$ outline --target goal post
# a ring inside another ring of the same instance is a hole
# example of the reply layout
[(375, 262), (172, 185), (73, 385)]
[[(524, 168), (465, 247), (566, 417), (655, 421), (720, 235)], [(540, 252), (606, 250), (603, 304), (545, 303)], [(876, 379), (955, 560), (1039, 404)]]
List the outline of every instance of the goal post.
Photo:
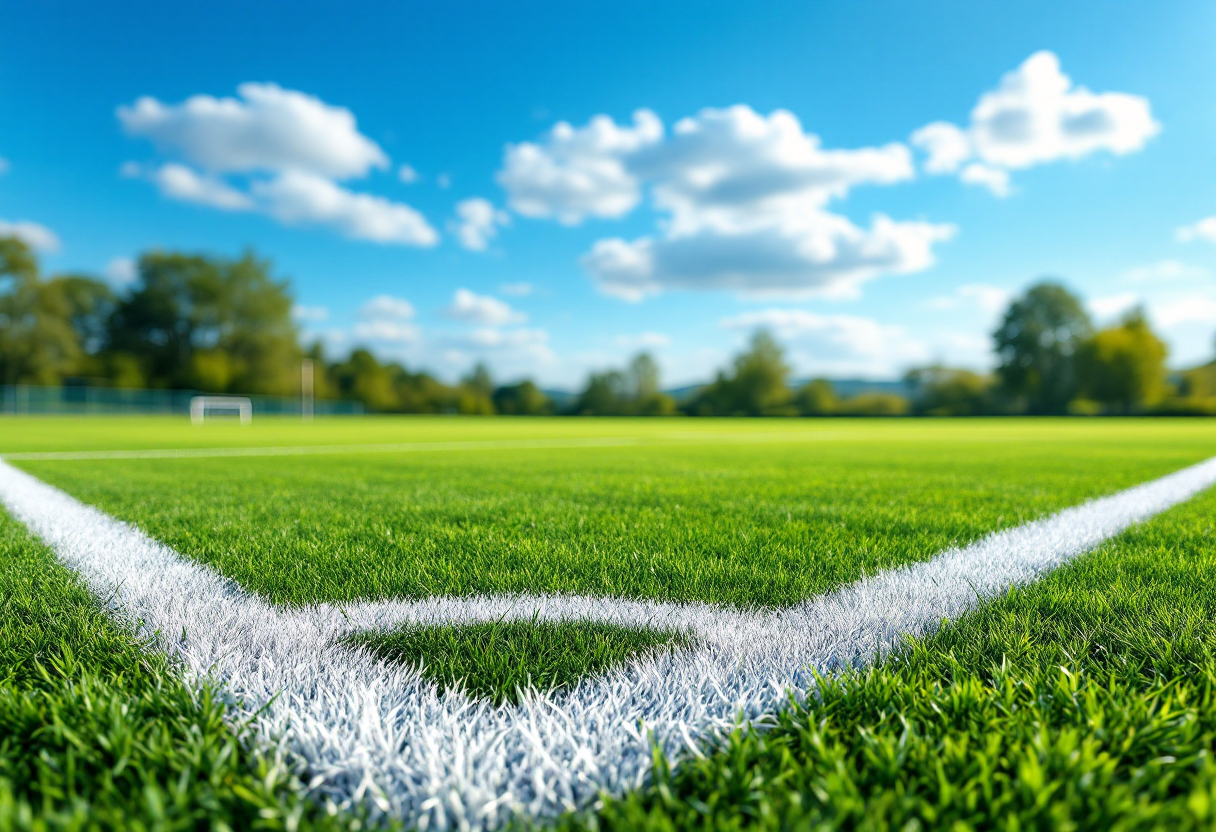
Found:
[(240, 424), (249, 424), (252, 419), (252, 403), (250, 398), (244, 397), (222, 396), (193, 396), (190, 401), (190, 416), (192, 424), (199, 425), (204, 423), (208, 411), (217, 411), (238, 412)]

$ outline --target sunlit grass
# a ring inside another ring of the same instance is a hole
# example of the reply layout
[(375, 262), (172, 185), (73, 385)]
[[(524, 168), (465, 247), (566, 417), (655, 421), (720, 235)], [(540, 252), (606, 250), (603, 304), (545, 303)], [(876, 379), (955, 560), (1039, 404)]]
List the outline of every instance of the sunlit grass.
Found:
[(557, 622), (533, 621), (497, 621), (457, 626), (409, 627), (386, 633), (362, 633), (351, 640), (384, 658), (419, 667), (425, 676), (436, 682), (440, 691), (458, 687), (471, 696), (486, 699), (498, 704), (518, 701), (521, 693), (530, 689), (548, 692), (570, 687), (580, 679), (641, 654), (669, 646), (687, 644), (687, 639), (681, 634), (588, 621)]

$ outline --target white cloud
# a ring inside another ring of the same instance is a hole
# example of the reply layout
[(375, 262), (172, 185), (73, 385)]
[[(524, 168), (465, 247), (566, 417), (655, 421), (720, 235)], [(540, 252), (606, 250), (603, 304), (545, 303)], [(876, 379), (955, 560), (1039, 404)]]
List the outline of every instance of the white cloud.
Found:
[(115, 257), (108, 263), (104, 273), (108, 280), (112, 283), (119, 286), (129, 285), (138, 279), (138, 267), (136, 262), (133, 258), (125, 257)]
[(290, 171), (268, 181), (255, 182), (251, 190), (267, 213), (287, 225), (318, 225), (331, 228), (355, 239), (415, 246), (431, 246), (438, 243), (438, 234), (421, 214), (410, 206), (373, 195), (352, 192), (323, 177), (300, 171)]
[(857, 226), (844, 217), (826, 212), (791, 213), (758, 219), (755, 227), (723, 231), (711, 228), (630, 242), (619, 238), (599, 241), (581, 262), (605, 293), (632, 301), (669, 289), (722, 289), (753, 297), (857, 297), (860, 284), (880, 275), (907, 273), (923, 270), (934, 264), (933, 244), (952, 238), (955, 227), (923, 222), (897, 222), (878, 214), (868, 229)]
[(316, 306), (294, 305), (292, 308), (292, 317), (297, 321), (304, 323), (317, 323), (326, 321), (329, 317), (330, 311), (327, 307), (321, 306)]
[(440, 173), (436, 179), (436, 184), (442, 189), (446, 189), (450, 187), (452, 180), (450, 175), (446, 173)]
[(490, 240), (496, 236), (499, 228), (509, 224), (510, 218), (506, 212), (496, 209), (490, 201), (483, 198), (471, 198), (459, 202), (456, 207), (457, 220), (453, 221), (450, 226), (463, 248), (475, 251), (482, 251), (486, 249)]
[(129, 134), (149, 138), (161, 152), (177, 154), (197, 166), (216, 173), (267, 171), (301, 171), (336, 179), (366, 175), (371, 168), (387, 168), (388, 158), (376, 143), (359, 132), (354, 115), (345, 108), (328, 105), (317, 97), (266, 83), (245, 83), (238, 87), (239, 98), (218, 98), (198, 94), (177, 105), (165, 104), (152, 97), (142, 97), (130, 106), (119, 107), (116, 114)]
[(417, 326), (408, 322), (388, 320), (369, 320), (359, 322), (353, 327), (352, 334), (356, 340), (386, 344), (412, 344), (419, 341), (421, 334)]
[(650, 184), (655, 208), (666, 215), (659, 234), (632, 240), (614, 238), (598, 241), (581, 261), (603, 292), (632, 301), (669, 289), (730, 290), (753, 296), (856, 296), (858, 284), (880, 274), (917, 271), (933, 264), (932, 245), (953, 235), (954, 227), (923, 222), (897, 222), (879, 214), (867, 230), (825, 209), (831, 200), (845, 197), (853, 187), (866, 184), (891, 185), (914, 177), (910, 150), (901, 144), (845, 150), (823, 149), (818, 136), (805, 132), (795, 115), (781, 109), (765, 116), (743, 105), (724, 109), (708, 109), (676, 123), (667, 139), (656, 116), (644, 110), (635, 114), (633, 126), (619, 126), (606, 116), (598, 116), (582, 129), (559, 123), (541, 145), (525, 144), (510, 147), (499, 179), (509, 192), (511, 208), (530, 216), (551, 216), (571, 225), (589, 216), (618, 217), (639, 203), (644, 185)]
[(510, 296), (526, 296), (534, 294), (535, 288), (531, 283), (522, 282), (516, 283), (506, 283), (501, 285), (499, 289), (502, 294)]
[(620, 217), (634, 208), (642, 197), (637, 177), (628, 170), (627, 158), (642, 148), (659, 142), (663, 135), (663, 126), (655, 113), (639, 109), (633, 116), (633, 126), (618, 126), (609, 116), (597, 115), (584, 127), (576, 128), (565, 122), (558, 122), (540, 143), (525, 142), (507, 147), (503, 167), (496, 178), (508, 192), (510, 208), (522, 215), (532, 217), (552, 217), (567, 225), (578, 224), (588, 217)]
[(408, 164), (402, 164), (398, 170), (398, 178), (402, 183), (411, 184), (415, 182), (419, 179), (419, 175), (415, 168)]
[(199, 173), (181, 164), (167, 163), (152, 172), (151, 177), (164, 196), (181, 201), (189, 202), (228, 211), (245, 211), (254, 209), (254, 202), (250, 197), (217, 178)]
[[(149, 138), (162, 153), (179, 156), (184, 160), (165, 163), (147, 173), (166, 197), (231, 211), (255, 211), (272, 216), (286, 225), (325, 226), (353, 239), (416, 246), (437, 245), (440, 236), (414, 207), (371, 194), (355, 193), (336, 181), (368, 174), (373, 169), (387, 169), (390, 160), (376, 143), (359, 132), (353, 113), (344, 108), (332, 106), (313, 96), (268, 84), (247, 83), (238, 87), (239, 99), (197, 95), (173, 106), (145, 96), (128, 107), (119, 107), (116, 114), (129, 134)], [(142, 166), (128, 161), (120, 169), (124, 176), (144, 176)], [(247, 185), (238, 185), (224, 175), (249, 174)]]
[(941, 311), (952, 311), (970, 307), (977, 308), (989, 314), (994, 314), (1003, 311), (1010, 301), (1011, 293), (1006, 289), (985, 284), (965, 284), (957, 288), (953, 293), (932, 298), (924, 304), (926, 308)]
[(1100, 321), (1106, 321), (1117, 317), (1133, 308), (1143, 301), (1137, 293), (1128, 292), (1090, 299), (1086, 304), (1091, 314)]
[(1053, 52), (1040, 51), (1027, 58), (1017, 69), (1004, 75), (997, 89), (984, 93), (971, 113), (969, 124), (963, 128), (944, 122), (935, 122), (913, 133), (910, 141), (928, 154), (923, 168), (934, 175), (962, 171), (962, 180), (988, 188), (1001, 197), (1008, 192), (1008, 172), (1060, 160), (1075, 160), (1103, 150), (1118, 155), (1139, 151), (1160, 129), (1146, 97), (1117, 92), (1096, 93), (1075, 84), (1061, 71), (1059, 60)]
[(492, 327), (523, 322), (527, 316), (512, 309), (507, 303), (489, 296), (480, 295), (460, 287), (454, 294), (452, 303), (442, 311), (446, 317), (462, 322)]
[(974, 162), (965, 166), (959, 174), (960, 180), (965, 183), (984, 187), (994, 195), (1002, 198), (1008, 196), (1010, 192), (1010, 177), (1008, 171)]
[(28, 221), (9, 221), (0, 219), (0, 236), (18, 237), (33, 249), (48, 253), (55, 252), (60, 249), (60, 241), (57, 235), (49, 228), (39, 223)]
[(1156, 263), (1131, 268), (1122, 273), (1121, 278), (1124, 282), (1135, 283), (1140, 283), (1164, 281), (1177, 281), (1207, 278), (1212, 275), (1204, 268), (1174, 260), (1168, 259)]
[(447, 343), (469, 347), (486, 348), (513, 348), (532, 347), (546, 344), (548, 340), (548, 333), (539, 329), (513, 329), (507, 330), (490, 327), (483, 327), (448, 337)]
[(1196, 240), (1205, 240), (1216, 243), (1216, 215), (1201, 220), (1191, 225), (1178, 229), (1176, 236), (1181, 242), (1188, 242)]
[(742, 314), (724, 319), (721, 323), (724, 328), (744, 331), (765, 327), (773, 331), (776, 336), (789, 344), (791, 362), (799, 373), (812, 372), (838, 376), (893, 377), (909, 366), (929, 360), (931, 352), (924, 343), (908, 334), (904, 327), (883, 324), (869, 318), (839, 314), (825, 315), (803, 310), (774, 308)]
[(656, 349), (669, 346), (672, 340), (667, 334), (650, 331), (639, 333), (619, 335), (615, 340), (617, 345), (629, 349)]
[(1183, 324), (1193, 324), (1216, 325), (1216, 298), (1203, 296), (1181, 297), (1152, 305), (1152, 318), (1163, 327), (1168, 329)]
[(409, 301), (404, 299), (384, 294), (373, 297), (359, 309), (359, 315), (363, 318), (371, 320), (401, 320), (413, 318), (415, 314), (415, 308)]

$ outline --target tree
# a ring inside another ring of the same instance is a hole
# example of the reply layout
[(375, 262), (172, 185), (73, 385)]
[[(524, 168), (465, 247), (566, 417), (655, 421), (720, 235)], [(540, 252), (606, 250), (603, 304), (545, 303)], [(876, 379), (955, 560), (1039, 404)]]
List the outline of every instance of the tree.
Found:
[(484, 362), (478, 362), (467, 376), (461, 382), (456, 394), (456, 412), (467, 415), (494, 415), (496, 411), (492, 398), (494, 391), (494, 386), (491, 374)]
[(1035, 414), (1063, 414), (1078, 391), (1076, 353), (1079, 346), (1091, 333), (1091, 323), (1081, 301), (1058, 283), (1044, 282), (1033, 287), (1011, 304), (994, 336), (995, 346), (999, 361), (997, 371), (1005, 391), (1022, 402), (1027, 412)]
[(616, 415), (626, 415), (626, 403), (628, 396), (628, 384), (625, 374), (617, 370), (611, 370), (600, 373), (589, 374), (587, 385), (580, 394), (574, 407), (574, 412), (580, 415), (607, 416)]
[(932, 416), (974, 416), (992, 412), (991, 392), (993, 382), (990, 376), (963, 369), (950, 368), (940, 365), (911, 369), (904, 379), (913, 392), (916, 412)]
[(1161, 401), (1166, 391), (1166, 368), (1167, 346), (1153, 332), (1142, 310), (1136, 309), (1127, 315), (1120, 325), (1101, 330), (1082, 343), (1078, 355), (1078, 365), (1083, 395), (1126, 414)]
[(269, 263), (249, 254), (235, 260), (197, 255), (156, 252), (144, 255), (139, 262), (139, 281), (129, 296), (119, 302), (110, 320), (109, 339), (112, 350), (137, 357), (150, 384), (160, 387), (195, 387), (214, 392), (234, 391), (288, 395), (298, 392), (298, 377), (301, 354), (291, 313), (292, 299), (287, 282), (272, 279)]
[(530, 379), (517, 384), (498, 387), (493, 394), (493, 403), (499, 413), (507, 415), (547, 415), (553, 412), (552, 402)]
[(790, 371), (784, 360), (784, 350), (769, 331), (761, 329), (755, 332), (746, 350), (735, 358), (731, 375), (721, 372), (713, 383), (702, 389), (689, 407), (690, 412), (699, 415), (735, 415), (739, 416), (796, 415), (797, 411), (791, 402), (791, 395), (787, 382)]
[(26, 242), (14, 237), (0, 237), (0, 381), (7, 383), (57, 384), (66, 376), (75, 372), (84, 354), (79, 335), (73, 327), (73, 306), (62, 282), (42, 280), (36, 258)]
[(833, 386), (830, 381), (823, 379), (815, 379), (802, 386), (797, 392), (795, 398), (795, 403), (800, 414), (808, 416), (822, 416), (829, 415), (835, 411), (837, 404), (837, 400)]

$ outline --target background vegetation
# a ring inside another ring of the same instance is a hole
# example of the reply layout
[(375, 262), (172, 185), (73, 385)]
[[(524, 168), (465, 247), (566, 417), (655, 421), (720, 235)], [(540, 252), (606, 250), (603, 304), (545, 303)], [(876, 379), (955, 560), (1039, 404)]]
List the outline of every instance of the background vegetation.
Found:
[(85, 274), (42, 275), (36, 257), (20, 239), (0, 236), (0, 384), (68, 384), (186, 389), (217, 393), (297, 395), (301, 359), (314, 360), (317, 397), (356, 399), (370, 412), (535, 415), (554, 414), (617, 416), (826, 416), (977, 415), (1216, 414), (1216, 362), (1172, 375), (1166, 369), (1167, 348), (1138, 308), (1114, 325), (1096, 331), (1081, 299), (1057, 282), (1043, 281), (1012, 302), (993, 335), (997, 366), (991, 375), (939, 365), (912, 369), (904, 378), (907, 395), (871, 391), (841, 399), (826, 378), (795, 384), (781, 344), (768, 331), (756, 331), (749, 345), (714, 380), (678, 400), (662, 390), (660, 368), (652, 356), (641, 352), (624, 368), (591, 373), (581, 393), (556, 402), (530, 380), (499, 386), (483, 364), (453, 385), (397, 362), (382, 363), (369, 349), (357, 348), (341, 359), (330, 359), (318, 343), (306, 348), (291, 313), (293, 302), (289, 281), (275, 277), (268, 262), (249, 252), (237, 259), (155, 251), (140, 257), (137, 282), (123, 292)]

